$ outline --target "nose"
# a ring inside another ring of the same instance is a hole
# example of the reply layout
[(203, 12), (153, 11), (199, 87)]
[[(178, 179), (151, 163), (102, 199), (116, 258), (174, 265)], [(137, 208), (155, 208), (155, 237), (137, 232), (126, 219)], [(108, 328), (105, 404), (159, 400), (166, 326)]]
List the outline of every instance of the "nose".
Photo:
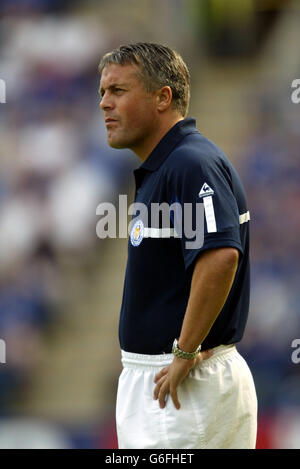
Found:
[(105, 110), (112, 109), (113, 107), (112, 99), (111, 99), (107, 93), (104, 93), (102, 97), (101, 98), (99, 105), (100, 107), (103, 111)]

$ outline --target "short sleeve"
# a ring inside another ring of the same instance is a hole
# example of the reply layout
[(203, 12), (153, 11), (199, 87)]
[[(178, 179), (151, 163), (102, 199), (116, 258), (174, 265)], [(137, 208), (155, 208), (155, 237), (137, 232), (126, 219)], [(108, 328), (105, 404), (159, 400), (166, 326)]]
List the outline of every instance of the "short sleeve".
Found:
[(200, 158), (196, 156), (189, 156), (184, 162), (174, 167), (170, 174), (170, 192), (171, 218), (176, 236), (180, 238), (185, 268), (189, 268), (200, 252), (208, 249), (222, 247), (233, 247), (239, 250), (242, 255), (243, 251), (240, 236), (239, 209), (230, 184), (230, 175), (222, 163), (215, 158)]

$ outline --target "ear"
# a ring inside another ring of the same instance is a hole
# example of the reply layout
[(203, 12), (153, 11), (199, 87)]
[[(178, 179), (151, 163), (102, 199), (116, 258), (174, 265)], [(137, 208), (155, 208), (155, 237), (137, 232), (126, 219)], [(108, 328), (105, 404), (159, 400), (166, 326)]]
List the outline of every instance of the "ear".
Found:
[(157, 110), (161, 112), (165, 111), (171, 105), (172, 99), (172, 91), (170, 87), (169, 86), (165, 86), (163, 87), (157, 91), (157, 95), (156, 99), (157, 103)]

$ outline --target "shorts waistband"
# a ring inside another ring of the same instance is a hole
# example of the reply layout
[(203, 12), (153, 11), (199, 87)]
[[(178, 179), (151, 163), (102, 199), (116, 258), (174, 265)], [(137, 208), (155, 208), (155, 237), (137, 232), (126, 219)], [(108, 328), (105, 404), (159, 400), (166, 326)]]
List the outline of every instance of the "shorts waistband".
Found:
[[(121, 358), (122, 364), (124, 368), (160, 368), (168, 365), (172, 362), (174, 357), (172, 353), (168, 354), (149, 355), (145, 354), (140, 354), (128, 352), (121, 350)], [(237, 350), (234, 344), (229, 345), (222, 345), (218, 346), (213, 349), (213, 355), (208, 359), (203, 361), (203, 363), (210, 363), (216, 357), (226, 354)]]

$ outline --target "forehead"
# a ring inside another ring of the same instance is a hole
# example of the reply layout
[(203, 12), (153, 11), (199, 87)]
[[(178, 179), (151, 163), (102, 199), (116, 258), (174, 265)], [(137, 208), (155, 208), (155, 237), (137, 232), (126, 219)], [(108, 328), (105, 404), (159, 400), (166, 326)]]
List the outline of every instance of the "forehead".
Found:
[(100, 86), (101, 88), (105, 88), (113, 84), (119, 83), (128, 84), (135, 84), (140, 81), (139, 78), (139, 68), (134, 64), (127, 64), (123, 65), (117, 64), (108, 64), (103, 70), (101, 75)]

